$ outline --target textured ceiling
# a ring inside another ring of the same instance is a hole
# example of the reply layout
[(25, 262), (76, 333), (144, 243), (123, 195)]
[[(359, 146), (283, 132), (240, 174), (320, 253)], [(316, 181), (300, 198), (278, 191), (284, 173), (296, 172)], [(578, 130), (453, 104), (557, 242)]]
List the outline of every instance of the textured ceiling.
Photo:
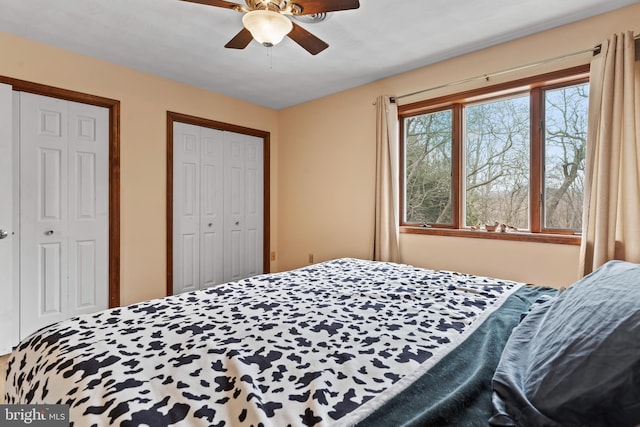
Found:
[(631, 0), (362, 0), (360, 9), (331, 13), (324, 22), (309, 24), (297, 23), (328, 43), (330, 47), (316, 56), (311, 55), (289, 39), (272, 48), (266, 48), (253, 41), (245, 50), (224, 49), (223, 45), (241, 29), (241, 13), (230, 10), (175, 0), (0, 0), (0, 30), (196, 86), (275, 109), (281, 109), (486, 47), (637, 3)]

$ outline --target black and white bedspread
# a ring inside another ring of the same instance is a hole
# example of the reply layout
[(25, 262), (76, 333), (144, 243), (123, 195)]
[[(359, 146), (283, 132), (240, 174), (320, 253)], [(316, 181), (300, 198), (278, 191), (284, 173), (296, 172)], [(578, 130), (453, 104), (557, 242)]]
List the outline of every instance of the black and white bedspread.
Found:
[(404, 265), (348, 259), (339, 259), (283, 273), (263, 275), (194, 292), (155, 300), (62, 321), (32, 335), (14, 351), (8, 365), (6, 403), (68, 404), (73, 425), (226, 426), (292, 426), (351, 425), (361, 420), (414, 381), (473, 332), (497, 307), (523, 284), (457, 273), (427, 270)]

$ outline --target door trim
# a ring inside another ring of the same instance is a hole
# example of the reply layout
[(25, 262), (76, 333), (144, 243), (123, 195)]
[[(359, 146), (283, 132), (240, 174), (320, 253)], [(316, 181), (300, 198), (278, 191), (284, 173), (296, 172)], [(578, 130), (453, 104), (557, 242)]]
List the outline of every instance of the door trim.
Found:
[(108, 300), (110, 308), (120, 306), (120, 101), (93, 95), (3, 76), (0, 76), (0, 83), (11, 85), (15, 91), (25, 92), (81, 103), (103, 107), (109, 110), (109, 211), (109, 270), (108, 274), (109, 292)]
[(167, 242), (166, 263), (166, 289), (167, 295), (173, 295), (173, 123), (177, 122), (258, 137), (264, 140), (263, 163), (263, 272), (267, 274), (270, 270), (269, 254), (270, 250), (270, 132), (188, 115), (174, 112), (167, 111), (167, 140), (166, 147), (167, 159), (166, 168), (167, 172), (166, 191), (166, 219), (167, 228), (166, 233)]

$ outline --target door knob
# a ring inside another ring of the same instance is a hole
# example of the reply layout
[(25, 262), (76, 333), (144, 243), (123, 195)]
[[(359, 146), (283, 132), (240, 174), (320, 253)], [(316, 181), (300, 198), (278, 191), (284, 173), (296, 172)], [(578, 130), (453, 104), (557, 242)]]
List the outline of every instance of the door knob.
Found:
[(46, 230), (44, 234), (48, 236), (53, 235), (54, 233), (54, 231), (52, 230)]
[(7, 231), (3, 230), (0, 229), (0, 240), (3, 239), (7, 238), (9, 234)]
[(236, 221), (235, 224), (237, 226), (239, 226), (240, 222), (238, 221)]

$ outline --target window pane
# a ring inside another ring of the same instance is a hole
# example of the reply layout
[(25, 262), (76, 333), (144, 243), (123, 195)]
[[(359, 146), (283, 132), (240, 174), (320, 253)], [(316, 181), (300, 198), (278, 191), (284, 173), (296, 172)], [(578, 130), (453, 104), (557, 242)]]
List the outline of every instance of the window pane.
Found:
[(405, 223), (452, 224), (452, 199), (451, 164), (452, 142), (452, 110), (446, 110), (413, 117), (405, 119)]
[(588, 83), (545, 91), (545, 164), (544, 187), (544, 228), (579, 230), (581, 228), (587, 124), (588, 98)]
[(465, 137), (466, 183), (465, 194), (465, 217), (467, 226), (502, 223), (522, 229), (529, 229), (529, 140), (530, 136), (529, 99), (528, 95), (468, 106), (465, 110), (466, 130)]

